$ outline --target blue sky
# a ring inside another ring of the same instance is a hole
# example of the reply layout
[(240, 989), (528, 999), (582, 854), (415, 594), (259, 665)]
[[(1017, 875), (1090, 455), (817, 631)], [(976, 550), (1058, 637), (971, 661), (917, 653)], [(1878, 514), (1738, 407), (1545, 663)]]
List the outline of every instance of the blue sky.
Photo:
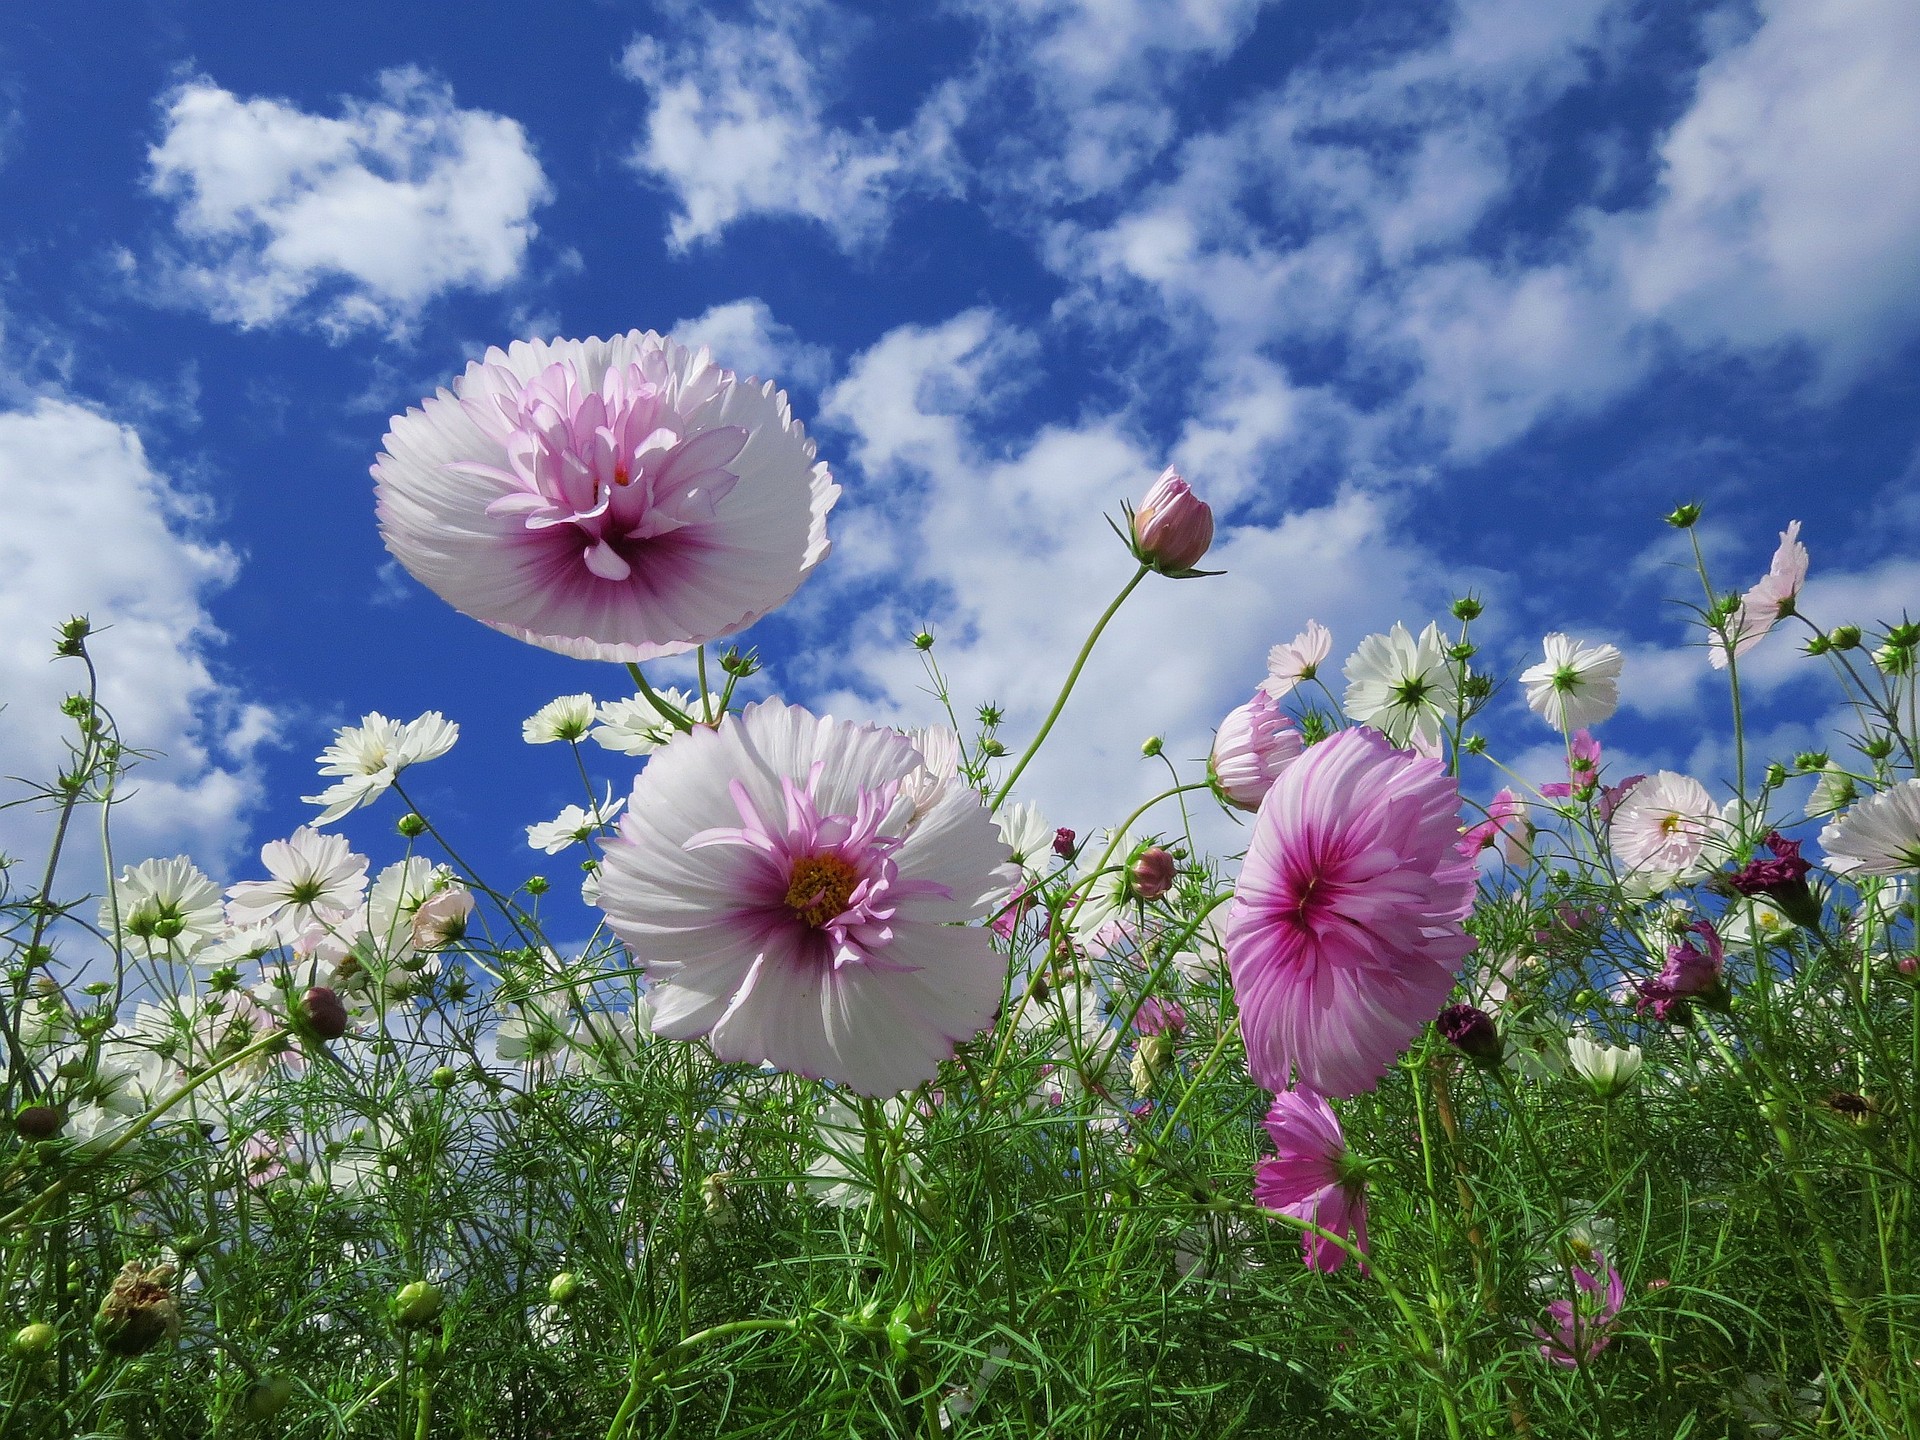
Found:
[[(1595, 0), (1337, 4), (1250, 0), (963, 0), (915, 5), (792, 3), (276, 7), (114, 3), (0, 19), (0, 438), (0, 770), (48, 769), (47, 712), (73, 680), (44, 663), (50, 626), (77, 609), (115, 626), (98, 644), (129, 737), (161, 751), (124, 815), (123, 858), (188, 849), (228, 879), (309, 813), (313, 757), (337, 723), (439, 707), (464, 727), (461, 747), (417, 776), (421, 796), (503, 877), (534, 868), (519, 829), (580, 798), (561, 757), (520, 746), (518, 721), (556, 693), (623, 694), (622, 674), (526, 648), (454, 614), (386, 561), (366, 475), (388, 421), (494, 342), (654, 328), (709, 343), (723, 364), (780, 379), (843, 486), (831, 557), (790, 606), (746, 636), (776, 659), (765, 686), (845, 716), (930, 721), (910, 633), (930, 620), (960, 701), (1004, 705), (1014, 743), (1036, 722), (1072, 647), (1129, 567), (1101, 520), (1174, 459), (1219, 513), (1221, 579), (1153, 586), (1097, 661), (1031, 789), (1055, 821), (1087, 829), (1116, 818), (1156, 780), (1136, 749), (1153, 732), (1190, 758), (1261, 677), (1266, 648), (1318, 617), (1344, 656), (1366, 631), (1426, 620), (1466, 588), (1486, 596), (1489, 662), (1511, 676), (1554, 628), (1627, 649), (1626, 707), (1603, 735), (1623, 758), (1724, 778), (1723, 699), (1667, 597), (1693, 595), (1662, 511), (1696, 497), (1724, 587), (1749, 585), (1792, 518), (1814, 554), (1807, 609), (1831, 622), (1920, 610), (1920, 11), (1907, 0), (1648, 6)], [(1751, 666), (1765, 748), (1818, 742), (1839, 722), (1817, 666), (1778, 635)], [(1550, 779), (1551, 736), (1509, 692), (1488, 728), (1522, 767)], [(346, 827), (383, 859), (390, 808)], [(9, 811), (0, 840), (24, 848), (33, 826)]]

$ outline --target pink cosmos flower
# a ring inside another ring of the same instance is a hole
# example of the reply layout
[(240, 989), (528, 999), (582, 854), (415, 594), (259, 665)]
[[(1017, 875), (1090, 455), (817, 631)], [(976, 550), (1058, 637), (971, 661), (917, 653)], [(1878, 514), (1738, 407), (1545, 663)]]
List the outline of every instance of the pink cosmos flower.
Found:
[(1594, 1254), (1594, 1269), (1605, 1269), (1605, 1281), (1577, 1265), (1570, 1267), (1576, 1289), (1575, 1298), (1555, 1300), (1546, 1307), (1553, 1324), (1551, 1330), (1534, 1327), (1541, 1355), (1556, 1366), (1572, 1369), (1591, 1361), (1609, 1345), (1624, 1301), (1624, 1279), (1598, 1251)]
[(1465, 829), (1456, 845), (1458, 853), (1470, 857), (1476, 856), (1484, 849), (1497, 845), (1502, 856), (1510, 864), (1517, 866), (1526, 864), (1530, 858), (1533, 831), (1526, 802), (1509, 789), (1502, 789), (1490, 800), (1486, 820)]
[(1216, 794), (1225, 804), (1255, 812), (1276, 777), (1302, 753), (1302, 739), (1292, 721), (1263, 687), (1246, 703), (1231, 711), (1220, 724), (1208, 764), (1208, 777)]
[(1743, 655), (1767, 635), (1779, 620), (1793, 614), (1798, 595), (1805, 582), (1809, 564), (1808, 552), (1798, 538), (1800, 522), (1795, 520), (1783, 531), (1766, 575), (1744, 595), (1727, 624), (1729, 645), (1716, 636), (1709, 643), (1709, 664), (1716, 669), (1726, 668), (1730, 659)]
[(1002, 996), (1003, 968), (987, 927), (968, 925), (1005, 899), (1019, 875), (978, 794), (963, 783), (944, 786), (929, 799), (917, 785), (926, 767), (911, 740), (893, 729), (843, 722), (769, 699), (711, 729), (699, 726), (653, 756), (636, 781), (617, 837), (606, 843), (598, 904), (652, 978), (653, 1032), (677, 1040), (704, 1036), (723, 1060), (762, 1062), (883, 1097), (930, 1079), (954, 1047), (989, 1023)]
[(1276, 700), (1282, 698), (1299, 684), (1316, 677), (1319, 666), (1327, 660), (1331, 647), (1331, 634), (1327, 627), (1310, 618), (1304, 630), (1290, 642), (1273, 646), (1268, 655), (1268, 676), (1261, 688)]
[(1442, 1004), (1475, 943), (1461, 927), (1475, 897), (1476, 866), (1457, 855), (1459, 794), (1441, 762), (1394, 749), (1376, 730), (1354, 727), (1312, 747), (1280, 776), (1260, 809), (1227, 924), (1225, 945), (1250, 1068), (1258, 1083), (1277, 1092), (1299, 1083), (1326, 1095), (1351, 1095), (1369, 1089)]
[[(1365, 1181), (1347, 1150), (1338, 1120), (1325, 1098), (1307, 1089), (1277, 1093), (1264, 1123), (1279, 1154), (1256, 1165), (1252, 1199), (1263, 1208), (1304, 1220), (1350, 1240), (1363, 1255), (1367, 1252)], [(1347, 1252), (1331, 1241), (1310, 1232), (1302, 1232), (1303, 1259), (1310, 1268), (1331, 1274), (1346, 1263)]]
[(1707, 920), (1695, 920), (1679, 941), (1668, 948), (1666, 965), (1655, 979), (1637, 985), (1636, 1011), (1651, 1009), (1657, 1020), (1664, 1022), (1673, 1016), (1683, 1000), (1698, 998), (1708, 1000), (1723, 993), (1725, 968), (1723, 943), (1715, 927)]
[(1623, 874), (1635, 875), (1661, 889), (1702, 870), (1703, 856), (1710, 842), (1724, 835), (1722, 818), (1705, 786), (1695, 779), (1668, 770), (1641, 780), (1619, 800), (1611, 816), (1609, 833), (1614, 855)]
[(470, 365), (455, 384), (394, 421), (374, 470), (381, 533), (390, 551), (414, 576), (457, 609), (519, 639), (580, 658), (639, 661), (683, 651), (744, 628), (785, 601), (828, 551), (825, 519), (840, 491), (773, 383), (755, 384), (658, 334), (633, 332), (607, 340), (517, 342)]
[(1137, 1033), (1144, 1036), (1165, 1033), (1179, 1034), (1185, 1030), (1188, 1022), (1184, 1008), (1178, 1001), (1149, 995), (1142, 1000), (1134, 1016), (1133, 1027)]

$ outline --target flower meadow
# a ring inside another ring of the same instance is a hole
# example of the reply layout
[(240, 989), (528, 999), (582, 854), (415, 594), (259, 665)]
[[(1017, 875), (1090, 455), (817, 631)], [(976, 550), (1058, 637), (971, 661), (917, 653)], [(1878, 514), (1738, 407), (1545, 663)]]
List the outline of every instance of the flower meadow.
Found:
[[(312, 817), (224, 889), (187, 856), (121, 856), (111, 822), (142, 754), (99, 703), (84, 617), (58, 630), (70, 764), (7, 798), (50, 815), (51, 853), (4, 866), (6, 1129), (0, 1140), (0, 1431), (7, 1436), (1295, 1436), (1910, 1436), (1920, 1433), (1920, 1171), (1915, 626), (1907, 617), (1802, 615), (1809, 552), (1789, 522), (1767, 574), (1738, 591), (1699, 563), (1697, 654), (1728, 682), (1729, 774), (1626, 774), (1608, 752), (1624, 657), (1615, 646), (1556, 632), (1516, 677), (1482, 668), (1472, 595), (1424, 627), (1340, 640), (1316, 621), (1277, 643), (1201, 767), (1144, 746), (1164, 793), (1088, 834), (1053, 826), (1019, 790), (1092, 652), (1140, 585), (1205, 584), (1214, 521), (1203, 491), (1171, 469), (1112, 521), (1131, 568), (1033, 735), (1006, 734), (993, 698), (950, 694), (933, 634), (915, 636), (933, 697), (924, 727), (905, 731), (764, 695), (760, 658), (725, 642), (787, 601), (827, 557), (837, 485), (782, 392), (656, 333), (497, 348), (393, 425), (372, 468), (381, 535), (408, 572), (473, 620), (580, 662), (578, 688), (526, 719), (527, 761), (578, 776), (581, 803), (528, 825), (526, 873), (479, 875), (409, 783), (459, 742), (458, 708), (343, 727), (319, 759)], [(1741, 661), (1761, 645), (1824, 656), (1852, 721), (1830, 753), (1758, 754), (1741, 725)], [(1531, 786), (1505, 764), (1482, 719), (1504, 687), (1565, 750), (1563, 778)], [(1664, 521), (1693, 537), (1715, 520), (1684, 504)]]

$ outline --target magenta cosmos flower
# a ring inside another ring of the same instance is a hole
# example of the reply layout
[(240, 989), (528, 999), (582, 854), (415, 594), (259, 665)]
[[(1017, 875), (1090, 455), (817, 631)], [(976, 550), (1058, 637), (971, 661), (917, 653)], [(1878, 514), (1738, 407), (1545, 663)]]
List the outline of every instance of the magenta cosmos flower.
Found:
[(1314, 746), (1280, 775), (1260, 808), (1226, 928), (1226, 951), (1251, 1072), (1263, 1087), (1280, 1092), (1297, 1082), (1329, 1096), (1368, 1091), (1443, 1003), (1474, 940), (1461, 928), (1476, 893), (1476, 866), (1457, 853), (1459, 794), (1439, 761), (1396, 749), (1375, 730), (1355, 727)]
[(740, 630), (784, 602), (829, 550), (824, 520), (839, 492), (781, 391), (737, 376), (667, 338), (637, 331), (610, 339), (521, 342), (490, 350), (453, 384), (394, 422), (373, 472), (382, 539), (409, 572), (457, 609), (519, 639), (576, 657), (631, 662), (677, 653)]
[(653, 981), (654, 1033), (682, 1041), (704, 1036), (723, 1060), (760, 1062), (883, 1097), (930, 1079), (955, 1046), (987, 1025), (1002, 997), (1003, 966), (986, 927), (966, 924), (1002, 904), (1019, 874), (977, 792), (952, 777), (934, 785), (914, 743), (897, 731), (839, 721), (769, 699), (711, 729), (698, 727), (653, 756), (635, 783), (618, 837), (607, 842), (598, 904)]
[[(1352, 1241), (1361, 1254), (1367, 1253), (1364, 1171), (1349, 1155), (1337, 1117), (1324, 1099), (1308, 1090), (1277, 1093), (1265, 1122), (1278, 1154), (1257, 1164), (1253, 1185), (1253, 1200), (1263, 1208), (1304, 1220)], [(1303, 1259), (1310, 1268), (1330, 1273), (1339, 1270), (1348, 1258), (1345, 1250), (1323, 1236), (1302, 1232)]]
[(1624, 1281), (1619, 1271), (1607, 1263), (1605, 1256), (1595, 1251), (1593, 1262), (1594, 1270), (1605, 1270), (1604, 1278), (1576, 1265), (1569, 1267), (1574, 1287), (1573, 1297), (1552, 1301), (1547, 1307), (1552, 1329), (1534, 1326), (1541, 1356), (1557, 1366), (1571, 1370), (1594, 1360), (1611, 1342), (1624, 1301)]

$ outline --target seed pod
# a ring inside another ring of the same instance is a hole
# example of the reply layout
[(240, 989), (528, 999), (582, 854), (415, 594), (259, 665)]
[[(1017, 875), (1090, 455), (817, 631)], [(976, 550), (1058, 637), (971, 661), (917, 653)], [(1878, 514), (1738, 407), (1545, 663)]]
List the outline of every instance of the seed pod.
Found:
[(183, 1318), (169, 1287), (176, 1268), (168, 1262), (148, 1267), (135, 1260), (125, 1264), (104, 1298), (95, 1320), (95, 1333), (107, 1353), (130, 1359), (178, 1338)]

